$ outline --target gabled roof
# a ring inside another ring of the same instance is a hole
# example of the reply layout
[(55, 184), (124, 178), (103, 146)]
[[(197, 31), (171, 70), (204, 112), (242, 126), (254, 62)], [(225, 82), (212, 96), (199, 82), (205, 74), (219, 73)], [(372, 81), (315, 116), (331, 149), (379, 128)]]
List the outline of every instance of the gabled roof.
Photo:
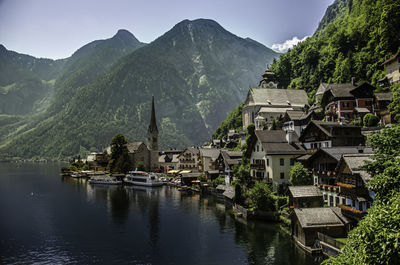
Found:
[(300, 141), (304, 141), (304, 138), (310, 128), (314, 127), (315, 126), (325, 134), (330, 137), (334, 136), (331, 133), (331, 128), (339, 127), (342, 128), (361, 128), (358, 126), (337, 122), (328, 122), (318, 121), (312, 120), (307, 126), (303, 132), (299, 139)]
[(147, 149), (147, 146), (143, 143), (145, 142), (132, 142), (127, 144), (128, 151), (129, 153), (133, 153), (137, 151), (139, 150), (137, 149), (139, 149), (141, 145), (145, 145)]
[(350, 97), (348, 98), (355, 97), (349, 92), (358, 86), (351, 83), (345, 83), (343, 84), (329, 84), (327, 90), (330, 90), (332, 94), (335, 98), (341, 98)]
[(213, 161), (217, 159), (220, 154), (221, 150), (222, 149), (212, 148), (201, 148), (199, 149), (200, 153), (200, 156), (206, 157), (210, 157)]
[(386, 64), (391, 62), (396, 59), (399, 55), (399, 53), (397, 53), (395, 54), (388, 59), (384, 61), (381, 65), (386, 65)]
[(341, 219), (332, 208), (338, 208), (336, 207), (319, 207), (315, 208), (299, 208), (294, 209), (294, 212), (297, 217), (302, 228), (322, 227), (331, 226), (344, 226), (345, 223)]
[(239, 164), (242, 159), (242, 152), (240, 151), (227, 151), (223, 150), (222, 152), (221, 150), (221, 155), (224, 161), (225, 166), (229, 167), (230, 166)]
[[(359, 154), (358, 147), (356, 146), (340, 146), (336, 147), (323, 147), (318, 150), (310, 156), (306, 161), (310, 161), (317, 157), (323, 153), (325, 153), (334, 159), (335, 159), (338, 163), (342, 156), (342, 155), (349, 154)], [(364, 154), (368, 154), (372, 155), (374, 153), (373, 152), (372, 148), (364, 148), (363, 153)]]
[(393, 93), (391, 92), (386, 92), (384, 93), (375, 93), (376, 100), (379, 101), (391, 101), (392, 97), (393, 97)]
[(371, 176), (368, 172), (360, 167), (364, 166), (366, 161), (373, 161), (371, 154), (368, 154), (362, 153), (360, 154), (347, 154), (343, 155), (341, 160), (340, 160), (338, 165), (337, 168), (338, 170), (340, 167), (341, 163), (346, 163), (349, 168), (352, 174), (359, 174), (362, 179), (363, 179), (364, 183), (368, 183), (370, 181), (371, 177)]
[(308, 104), (308, 96), (304, 90), (282, 89), (253, 88), (251, 88), (249, 92), (248, 98), (252, 99), (247, 103), (250, 105), (275, 106), (291, 106), (302, 107)]
[(318, 197), (323, 196), (320, 190), (317, 186), (312, 185), (308, 185), (306, 186), (289, 186), (289, 190), (293, 197), (293, 198), (310, 197)]
[(195, 147), (188, 147), (184, 149), (177, 157), (179, 157), (187, 151), (188, 152), (193, 154), (194, 155), (198, 155), (199, 153), (199, 148)]
[(282, 130), (265, 130), (261, 131), (257, 129), (255, 132), (257, 139), (261, 142), (266, 155), (282, 154), (295, 155), (300, 155), (305, 154), (305, 151), (298, 139), (297, 135), (294, 133), (292, 133), (292, 143), (289, 144), (286, 139), (286, 132)]
[(298, 110), (287, 110), (286, 113), (289, 119), (292, 120), (300, 120), (304, 118), (305, 114), (305, 112)]

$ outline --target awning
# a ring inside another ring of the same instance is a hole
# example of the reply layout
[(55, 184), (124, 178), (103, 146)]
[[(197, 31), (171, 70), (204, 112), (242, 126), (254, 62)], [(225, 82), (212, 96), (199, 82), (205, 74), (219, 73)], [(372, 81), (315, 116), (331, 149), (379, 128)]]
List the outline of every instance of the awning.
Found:
[(191, 170), (183, 170), (178, 173), (182, 174), (191, 173)]
[(193, 180), (192, 183), (200, 183), (202, 181), (198, 180)]
[(169, 173), (167, 174), (175, 174), (180, 172), (180, 170), (171, 170), (167, 172)]
[(209, 174), (219, 174), (220, 173), (219, 170), (211, 170), (207, 171)]

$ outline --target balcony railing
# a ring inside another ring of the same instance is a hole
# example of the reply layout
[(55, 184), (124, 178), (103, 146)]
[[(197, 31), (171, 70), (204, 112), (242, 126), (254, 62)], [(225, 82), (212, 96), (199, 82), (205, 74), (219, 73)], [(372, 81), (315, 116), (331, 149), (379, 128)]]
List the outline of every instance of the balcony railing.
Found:
[(318, 184), (319, 189), (322, 190), (334, 192), (339, 192), (339, 186), (332, 185), (322, 184)]
[(252, 169), (261, 170), (265, 170), (265, 164), (251, 164), (250, 167)]
[(338, 204), (338, 207), (341, 208), (342, 215), (343, 214), (347, 216), (352, 217), (358, 220), (365, 216), (366, 214), (366, 213), (356, 209), (349, 206), (344, 205), (342, 204)]
[(353, 189), (357, 186), (351, 184), (341, 183), (343, 182), (337, 182), (337, 185), (343, 188), (349, 189)]

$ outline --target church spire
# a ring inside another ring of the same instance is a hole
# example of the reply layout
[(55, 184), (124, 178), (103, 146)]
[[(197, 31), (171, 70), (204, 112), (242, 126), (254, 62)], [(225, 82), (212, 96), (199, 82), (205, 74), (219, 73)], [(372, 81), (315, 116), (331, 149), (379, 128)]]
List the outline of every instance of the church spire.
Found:
[(158, 132), (158, 128), (157, 128), (155, 112), (154, 101), (154, 95), (152, 95), (152, 103), (151, 116), (150, 123), (148, 129), (148, 133)]
[[(148, 147), (150, 150), (157, 151), (157, 156), (158, 154), (158, 130), (156, 122), (155, 108), (154, 103), (154, 94), (152, 97), (152, 105), (150, 123), (148, 129)], [(157, 158), (158, 160), (158, 155)]]

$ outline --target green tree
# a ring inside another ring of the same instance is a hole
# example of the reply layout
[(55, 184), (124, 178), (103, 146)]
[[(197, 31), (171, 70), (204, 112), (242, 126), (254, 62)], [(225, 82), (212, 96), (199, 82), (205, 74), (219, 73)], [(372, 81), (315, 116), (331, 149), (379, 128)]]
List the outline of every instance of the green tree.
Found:
[(248, 191), (248, 195), (250, 200), (250, 207), (254, 208), (255, 209), (266, 211), (275, 211), (275, 200), (270, 187), (265, 181), (257, 181), (253, 187)]
[(140, 161), (136, 163), (136, 169), (139, 171), (145, 171), (146, 170), (145, 165), (142, 161)]
[(397, 123), (400, 123), (400, 82), (392, 87), (393, 95), (392, 100), (389, 106), (390, 112), (393, 117), (394, 117), (394, 121)]
[(109, 164), (110, 170), (111, 172), (126, 173), (130, 170), (132, 169), (132, 162), (128, 153), (127, 142), (128, 144), (127, 140), (123, 134), (116, 134), (112, 139), (110, 144), (111, 148), (111, 158)]
[(291, 167), (289, 174), (291, 184), (295, 186), (306, 185), (311, 185), (313, 184), (312, 177), (308, 174), (307, 170), (301, 163), (297, 162)]
[(370, 113), (368, 113), (364, 116), (363, 121), (363, 123), (365, 127), (372, 127), (377, 126), (379, 122), (379, 118), (376, 116)]
[(371, 135), (368, 140), (374, 151), (373, 161), (367, 162), (365, 168), (373, 177), (367, 185), (369, 189), (375, 191), (376, 195), (373, 207), (368, 210), (368, 214), (361, 220), (356, 228), (350, 233), (342, 254), (328, 259), (322, 263), (326, 265), (341, 264), (399, 264), (400, 260), (400, 179), (400, 124), (396, 126), (382, 130), (378, 133)]

